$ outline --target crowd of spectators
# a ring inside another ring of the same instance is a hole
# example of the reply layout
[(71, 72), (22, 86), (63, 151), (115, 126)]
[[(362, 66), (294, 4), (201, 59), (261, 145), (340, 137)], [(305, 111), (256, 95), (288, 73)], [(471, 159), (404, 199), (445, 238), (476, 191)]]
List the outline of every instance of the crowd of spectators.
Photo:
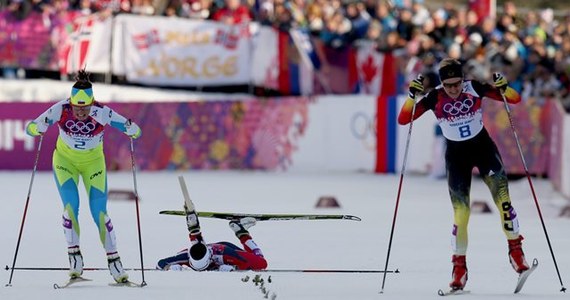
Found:
[(233, 24), (253, 21), (282, 30), (297, 28), (303, 29), (329, 47), (340, 48), (365, 42), (373, 42), (379, 51), (392, 51), (398, 58), (402, 70), (412, 70), (426, 74), (430, 85), (439, 84), (436, 74), (437, 64), (443, 57), (454, 57), (464, 62), (467, 73), (479, 80), (489, 80), (492, 73), (498, 70), (506, 75), (511, 85), (529, 101), (541, 101), (555, 97), (561, 99), (567, 110), (570, 110), (570, 14), (555, 16), (552, 9), (520, 11), (513, 2), (506, 1), (498, 10), (497, 16), (481, 18), (466, 5), (459, 7), (450, 2), (431, 10), (422, 0), (361, 0), (155, 0), (0, 0), (0, 9), (8, 9), (22, 19), (31, 11), (46, 13), (56, 13), (63, 10), (79, 10), (86, 15), (96, 12), (139, 14), (210, 20)]

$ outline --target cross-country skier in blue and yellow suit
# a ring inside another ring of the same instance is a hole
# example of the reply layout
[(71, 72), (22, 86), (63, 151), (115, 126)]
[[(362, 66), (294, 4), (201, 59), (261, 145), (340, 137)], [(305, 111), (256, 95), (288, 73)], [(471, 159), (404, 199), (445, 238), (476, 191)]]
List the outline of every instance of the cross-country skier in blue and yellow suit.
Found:
[(507, 103), (518, 103), (521, 99), (519, 94), (508, 86), (507, 80), (499, 73), (494, 73), (494, 86), (474, 80), (465, 80), (461, 63), (448, 57), (440, 63), (439, 74), (442, 84), (416, 102), (416, 93), (423, 92), (423, 84), (418, 78), (410, 83), (410, 94), (400, 111), (398, 122), (403, 125), (410, 122), (414, 105), (417, 105), (412, 119), (417, 119), (426, 112), (432, 110), (446, 139), (446, 151), (445, 156), (448, 188), (454, 212), (454, 224), (452, 232), (453, 262), (452, 280), (449, 286), (455, 290), (463, 290), (467, 280), (466, 254), (468, 241), (467, 230), (470, 214), (470, 188), (473, 168), (477, 167), (492, 196), (501, 218), (502, 228), (508, 241), (509, 259), (515, 271), (521, 273), (529, 269), (522, 250), (522, 237), (519, 233), (519, 225), (516, 211), (512, 205), (508, 189), (508, 180), (499, 151), (483, 125), (482, 102), (484, 98), (503, 102), (502, 92)]
[(93, 94), (92, 85), (85, 70), (80, 70), (71, 91), (71, 97), (55, 104), (26, 126), (26, 132), (32, 136), (42, 135), (50, 125), (57, 124), (59, 128), (59, 134), (53, 154), (52, 165), (55, 179), (63, 204), (63, 226), (68, 248), (70, 266), (69, 277), (74, 278), (81, 277), (83, 270), (83, 259), (80, 249), (80, 232), (78, 220), (79, 204), (78, 182), (81, 177), (89, 198), (89, 205), (92, 217), (99, 230), (99, 237), (106, 251), (110, 273), (116, 282), (128, 282), (128, 275), (124, 270), (118, 253), (115, 234), (111, 220), (107, 213), (107, 181), (106, 166), (103, 148), (103, 137), (105, 125), (109, 124), (132, 138), (138, 138), (142, 134), (139, 126), (114, 111), (110, 108), (95, 101)]

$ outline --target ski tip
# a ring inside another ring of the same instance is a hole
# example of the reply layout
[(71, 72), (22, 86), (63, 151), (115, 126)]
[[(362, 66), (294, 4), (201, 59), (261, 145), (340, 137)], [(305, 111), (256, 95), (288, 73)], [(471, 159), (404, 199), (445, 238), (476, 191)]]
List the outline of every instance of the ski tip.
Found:
[(538, 265), (538, 261), (537, 258), (534, 258), (532, 262), (532, 266), (537, 266)]
[(140, 284), (135, 282), (129, 281), (125, 281), (127, 282), (119, 282), (109, 283), (109, 286), (122, 287), (139, 287), (141, 288), (147, 285), (148, 284), (144, 281), (141, 283)]
[(349, 220), (357, 221), (361, 221), (361, 218), (356, 216), (350, 215), (346, 215), (342, 218)]
[(458, 295), (465, 294), (469, 294), (470, 292), (469, 290), (459, 289), (451, 289), (447, 291), (445, 291), (441, 289), (440, 288), (437, 292), (438, 295), (441, 296)]

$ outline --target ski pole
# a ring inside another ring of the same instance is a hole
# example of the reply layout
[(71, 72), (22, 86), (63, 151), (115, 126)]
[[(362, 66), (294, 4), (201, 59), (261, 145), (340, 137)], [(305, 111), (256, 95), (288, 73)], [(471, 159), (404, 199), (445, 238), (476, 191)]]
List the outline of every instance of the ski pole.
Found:
[[(245, 273), (249, 272), (268, 273), (338, 273), (362, 273), (366, 274), (371, 273), (384, 273), (384, 270), (360, 269), (266, 269), (262, 270), (235, 270), (231, 272), (241, 272)], [(62, 267), (16, 267), (12, 269), (18, 270), (29, 271), (68, 271), (70, 268)], [(86, 267), (82, 269), (85, 271), (107, 271), (109, 268), (95, 267)], [(145, 268), (144, 271), (156, 271), (161, 272), (166, 270), (159, 269)], [(399, 268), (395, 270), (391, 270), (385, 271), (388, 273), (400, 274)], [(139, 268), (125, 268), (125, 271), (137, 271), (142, 270)], [(11, 268), (6, 265), (5, 270), (11, 270)], [(213, 270), (207, 272), (218, 272)], [(188, 269), (190, 271), (192, 270)]]
[[(527, 180), (529, 184), (534, 201), (541, 223), (554, 264), (561, 287), (561, 292), (565, 292), (566, 290), (563, 283), (556, 259), (547, 230), (538, 200), (535, 191), (527, 166), (522, 150), (509, 106), (503, 92), (501, 91), (502, 98), (508, 117), (513, 135), (516, 142), (519, 154), (525, 173)], [(493, 73), (493, 79), (496, 80), (498, 73)]]
[[(408, 130), (403, 161), (402, 166), (400, 173), (399, 183), (398, 187), (395, 207), (393, 217), (390, 234), (388, 247), (381, 289), (380, 293), (383, 293), (384, 289), (389, 260), (393, 238), (399, 204), (400, 200), (402, 185), (404, 177), (408, 154), (412, 131), (415, 112), (417, 103), (414, 98), (414, 104), (412, 108), (411, 118)], [(420, 73), (417, 78), (420, 82), (423, 81), (423, 77)]]
[(130, 150), (132, 165), (132, 169), (134, 188), (135, 199), (136, 209), (137, 225), (139, 245), (141, 268), (140, 267), (142, 279), (141, 286), (142, 288), (148, 284), (145, 282), (144, 271), (143, 254), (140, 219), (139, 204), (139, 199), (137, 186), (136, 173), (136, 166), (134, 152), (134, 145), (133, 138), (130, 138)]
[(12, 265), (12, 269), (10, 275), (8, 284), (6, 284), (6, 287), (12, 287), (12, 281), (13, 275), (18, 253), (22, 235), (26, 217), (32, 188), (33, 183), (39, 160), (40, 153), (43, 140), (43, 135), (40, 135), (39, 141), (34, 164), (31, 177), (24, 209), (22, 217), (21, 224), (19, 231), (19, 234), (16, 247)]

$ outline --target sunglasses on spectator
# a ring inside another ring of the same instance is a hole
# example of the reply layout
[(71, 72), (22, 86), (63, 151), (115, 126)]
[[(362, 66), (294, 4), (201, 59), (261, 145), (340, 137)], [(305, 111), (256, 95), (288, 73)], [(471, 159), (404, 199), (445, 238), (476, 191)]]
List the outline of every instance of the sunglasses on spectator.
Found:
[(462, 84), (463, 80), (464, 79), (461, 79), (455, 82), (449, 83), (443, 83), (443, 86), (446, 88), (456, 88), (460, 86)]

